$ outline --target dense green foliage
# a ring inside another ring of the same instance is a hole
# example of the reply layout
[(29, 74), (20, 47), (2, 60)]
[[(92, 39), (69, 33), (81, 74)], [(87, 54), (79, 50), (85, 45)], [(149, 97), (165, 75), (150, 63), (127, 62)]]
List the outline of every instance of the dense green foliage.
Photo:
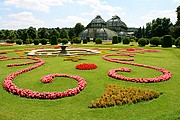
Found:
[(113, 36), (112, 44), (118, 44), (118, 36)]
[(39, 39), (34, 39), (33, 41), (34, 45), (39, 45)]
[(51, 46), (52, 45), (57, 45), (58, 43), (57, 38), (54, 34), (50, 39)]
[(152, 37), (150, 40), (150, 44), (158, 46), (159, 44), (160, 46), (160, 38), (158, 37)]
[(22, 44), (22, 40), (20, 39), (16, 39), (15, 42), (16, 40), (16, 44), (21, 45)]
[(100, 38), (96, 38), (95, 43), (98, 44), (102, 44), (102, 39)]
[(141, 38), (138, 40), (138, 44), (141, 46), (145, 46), (147, 43), (147, 42), (146, 38)]
[(129, 44), (130, 42), (130, 38), (123, 38), (122, 42), (123, 40), (123, 44)]
[(172, 37), (169, 35), (165, 35), (164, 37), (163, 35), (162, 42), (162, 47), (172, 47)]
[(40, 42), (42, 45), (46, 45), (48, 40), (44, 38), (42, 38), (41, 40), (40, 38)]

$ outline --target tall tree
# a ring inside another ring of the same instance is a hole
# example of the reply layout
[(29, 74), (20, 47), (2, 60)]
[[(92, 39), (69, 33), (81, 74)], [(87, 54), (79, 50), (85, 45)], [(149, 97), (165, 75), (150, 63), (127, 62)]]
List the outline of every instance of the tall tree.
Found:
[(177, 13), (177, 20), (175, 26), (174, 25), (174, 30), (173, 34), (174, 38), (176, 38), (180, 37), (180, 6), (178, 6), (176, 11)]
[(68, 39), (68, 35), (66, 31), (63, 29), (60, 31), (60, 38), (63, 38), (61, 39), (66, 38)]
[(75, 37), (75, 35), (74, 28), (70, 28), (69, 32), (68, 33), (70, 39), (73, 39), (71, 38)]
[(38, 31), (38, 37), (40, 38), (44, 38), (48, 39), (49, 35), (49, 34), (46, 28), (39, 28)]
[(35, 39), (37, 35), (36, 32), (36, 28), (34, 28), (31, 26), (30, 26), (27, 31), (28, 37), (32, 39)]
[(74, 28), (74, 31), (77, 38), (78, 36), (85, 28), (81, 23), (77, 23)]
[(50, 37), (55, 36), (58, 38), (59, 36), (59, 32), (54, 28), (51, 30)]

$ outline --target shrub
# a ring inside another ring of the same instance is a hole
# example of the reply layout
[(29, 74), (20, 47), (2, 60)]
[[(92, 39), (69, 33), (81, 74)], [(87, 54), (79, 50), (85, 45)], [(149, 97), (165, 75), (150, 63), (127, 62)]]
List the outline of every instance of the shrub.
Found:
[(149, 45), (150, 41), (148, 38), (144, 38), (146, 39), (146, 45)]
[(76, 37), (74, 38), (73, 39), (73, 43), (80, 44), (81, 42), (81, 38), (77, 37)]
[(159, 44), (160, 46), (160, 38), (158, 37), (152, 37), (150, 40), (150, 44), (158, 46)]
[(112, 44), (118, 44), (118, 37), (117, 36), (113, 36)]
[(118, 36), (118, 43), (121, 43), (121, 38), (122, 37)]
[(33, 45), (39, 45), (39, 39), (34, 39), (33, 43), (35, 44)]
[(87, 42), (87, 39), (83, 39), (83, 44), (87, 44), (88, 40)]
[(90, 37), (86, 37), (87, 42), (90, 42)]
[(7, 43), (14, 43), (14, 40), (7, 39), (6, 42)]
[(44, 38), (40, 40), (40, 42), (42, 45), (46, 45), (48, 40)]
[(61, 41), (62, 44), (67, 44), (68, 43), (68, 39), (67, 38), (63, 38)]
[(123, 44), (129, 44), (130, 43), (130, 39), (128, 38), (124, 38), (123, 40)]
[(57, 38), (58, 43), (62, 43), (62, 39), (61, 38)]
[(51, 35), (50, 41), (51, 45), (57, 45), (58, 44), (57, 39), (57, 37), (53, 35), (52, 37)]
[(163, 35), (162, 42), (162, 47), (172, 47), (172, 36), (170, 35), (165, 35), (164, 37)]
[(98, 44), (102, 44), (102, 39), (100, 38), (96, 38), (95, 43)]
[(175, 42), (175, 46), (178, 47), (180, 47), (180, 37), (178, 37)]
[(24, 42), (20, 39), (16, 39), (15, 42), (16, 40), (16, 44), (20, 45)]
[(138, 40), (138, 44), (141, 46), (145, 46), (147, 43), (147, 42), (146, 38), (141, 38)]
[(176, 45), (175, 44), (176, 39), (174, 38), (172, 38), (172, 45)]

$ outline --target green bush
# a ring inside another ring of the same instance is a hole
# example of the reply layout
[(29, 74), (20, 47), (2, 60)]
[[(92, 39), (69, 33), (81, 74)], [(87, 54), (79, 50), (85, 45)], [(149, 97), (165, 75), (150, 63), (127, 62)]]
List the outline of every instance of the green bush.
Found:
[(57, 37), (53, 35), (52, 37), (51, 35), (50, 41), (51, 45), (57, 45), (58, 44)]
[(48, 40), (44, 38), (40, 40), (40, 42), (42, 45), (46, 45)]
[(61, 38), (57, 38), (58, 43), (62, 43), (62, 39)]
[(162, 42), (162, 47), (172, 47), (172, 36), (170, 35), (165, 35), (164, 37), (163, 35)]
[(150, 44), (158, 46), (159, 44), (160, 46), (160, 38), (158, 37), (152, 37), (150, 40)]
[(96, 38), (95, 43), (98, 44), (102, 44), (102, 39), (100, 38)]
[(146, 39), (146, 45), (149, 45), (150, 41), (148, 38), (144, 38)]
[(123, 40), (123, 44), (129, 44), (130, 43), (130, 39), (128, 38), (124, 38)]
[(141, 46), (145, 46), (147, 43), (147, 42), (146, 38), (141, 38), (138, 40), (138, 44)]
[(88, 40), (87, 42), (87, 39), (83, 39), (83, 44), (87, 44)]
[(34, 39), (33, 43), (35, 44), (33, 45), (39, 45), (39, 39)]
[(77, 37), (76, 37), (74, 38), (73, 39), (73, 43), (80, 44), (81, 42), (81, 38)]
[(19, 39), (17, 39), (15, 40), (16, 44), (21, 45), (23, 42), (23, 40)]
[(67, 44), (68, 43), (68, 39), (67, 38), (63, 38), (61, 41), (62, 44)]
[(7, 43), (14, 43), (14, 40), (7, 39), (6, 42)]
[(122, 37), (118, 36), (118, 43), (121, 43), (121, 38)]
[(175, 46), (178, 47), (180, 47), (180, 37), (178, 37), (175, 42)]
[(113, 36), (112, 44), (118, 44), (118, 36)]
[(90, 37), (86, 37), (87, 42), (90, 42)]

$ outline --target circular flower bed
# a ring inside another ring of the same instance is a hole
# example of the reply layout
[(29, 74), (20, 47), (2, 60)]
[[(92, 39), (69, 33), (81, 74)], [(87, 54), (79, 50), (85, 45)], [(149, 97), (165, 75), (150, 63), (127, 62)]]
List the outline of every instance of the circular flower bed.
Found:
[(76, 69), (83, 70), (90, 70), (98, 68), (97, 67), (95, 64), (85, 63), (81, 64), (76, 65)]

